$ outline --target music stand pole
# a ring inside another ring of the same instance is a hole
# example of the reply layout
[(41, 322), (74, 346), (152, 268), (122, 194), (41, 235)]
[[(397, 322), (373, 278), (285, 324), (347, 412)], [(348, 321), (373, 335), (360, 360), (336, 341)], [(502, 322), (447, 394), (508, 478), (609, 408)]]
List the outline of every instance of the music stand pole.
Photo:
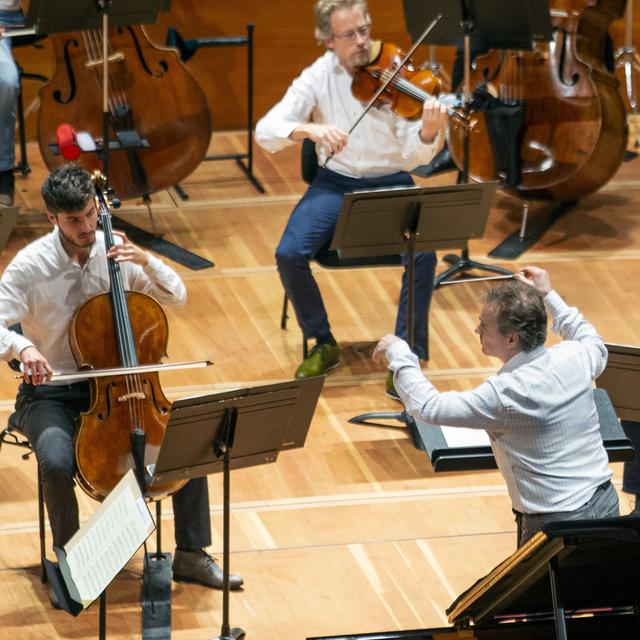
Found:
[(239, 627), (231, 628), (229, 622), (229, 603), (230, 581), (229, 575), (230, 549), (230, 456), (234, 445), (238, 413), (237, 408), (232, 407), (225, 410), (223, 423), (214, 443), (214, 448), (219, 459), (222, 458), (223, 464), (223, 599), (221, 632), (219, 636), (213, 638), (212, 640), (239, 640), (245, 636), (245, 632)]
[[(443, 258), (447, 262), (453, 262), (452, 266), (434, 278), (434, 289), (446, 284), (456, 284), (455, 276), (471, 269), (482, 270), (507, 276), (514, 275), (510, 270), (498, 266), (481, 263), (470, 259), (468, 245), (461, 250), (461, 256), (448, 255)], [(463, 88), (463, 110), (468, 111), (471, 101), (470, 75), (471, 59), (470, 53), (471, 45), (471, 34), (474, 27), (467, 1), (461, 0), (462, 17), (461, 24), (463, 32), (464, 71)], [(470, 145), (468, 128), (463, 128), (463, 166), (458, 179), (459, 184), (469, 184), (469, 165)], [(467, 281), (466, 277), (462, 282)]]

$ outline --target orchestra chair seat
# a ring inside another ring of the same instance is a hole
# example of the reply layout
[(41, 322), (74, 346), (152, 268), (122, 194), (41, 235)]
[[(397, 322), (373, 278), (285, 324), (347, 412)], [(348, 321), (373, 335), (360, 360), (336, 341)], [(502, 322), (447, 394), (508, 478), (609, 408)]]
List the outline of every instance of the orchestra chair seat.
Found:
[[(13, 412), (8, 419), (8, 424), (0, 434), (0, 452), (3, 445), (14, 446), (23, 450), (22, 458), (27, 461), (34, 452), (31, 444), (21, 431), (15, 420), (15, 415)], [(45, 567), (46, 552), (45, 529), (45, 511), (40, 464), (37, 464), (38, 509), (41, 575), (41, 579), (43, 583), (47, 583), (47, 577)], [(20, 371), (20, 364), (17, 360), (13, 360), (9, 363), (9, 367), (14, 371)]]
[[(398, 266), (402, 264), (400, 255), (390, 255), (374, 257), (354, 258), (340, 258), (338, 252), (329, 248), (331, 240), (326, 245), (322, 247), (314, 257), (313, 261), (325, 268), (333, 269), (371, 267)], [(314, 142), (307, 138), (302, 141), (301, 152), (301, 175), (306, 184), (311, 184), (315, 178), (318, 168), (318, 161)], [(437, 154), (432, 163), (417, 168), (413, 173), (423, 177), (450, 170), (454, 168), (449, 151), (446, 147)], [(282, 330), (287, 329), (288, 311), (288, 297), (285, 291), (280, 324)], [(308, 356), (308, 343), (303, 337), (303, 359)]]

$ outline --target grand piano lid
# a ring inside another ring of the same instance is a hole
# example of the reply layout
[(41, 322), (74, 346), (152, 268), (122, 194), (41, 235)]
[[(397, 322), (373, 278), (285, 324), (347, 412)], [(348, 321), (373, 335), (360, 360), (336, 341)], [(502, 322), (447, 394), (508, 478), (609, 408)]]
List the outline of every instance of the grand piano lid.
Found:
[(477, 625), (554, 614), (550, 582), (550, 562), (554, 562), (557, 568), (560, 601), (567, 614), (595, 612), (604, 609), (632, 607), (640, 601), (640, 516), (632, 515), (612, 519), (569, 521), (552, 523), (458, 597), (447, 610), (449, 622), (459, 625)]

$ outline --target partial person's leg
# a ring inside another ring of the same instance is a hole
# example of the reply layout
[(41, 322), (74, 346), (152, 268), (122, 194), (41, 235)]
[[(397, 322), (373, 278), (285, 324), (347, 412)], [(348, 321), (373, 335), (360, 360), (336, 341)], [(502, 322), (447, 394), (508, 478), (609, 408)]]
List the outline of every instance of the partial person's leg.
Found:
[(329, 240), (332, 236), (342, 203), (343, 195), (323, 182), (316, 181), (309, 188), (292, 213), (276, 251), (276, 260), (282, 284), (293, 307), (305, 339), (322, 339), (330, 334), (330, 327), (326, 311), (319, 288), (310, 268), (309, 261)]
[[(197, 582), (213, 588), (223, 588), (223, 572), (215, 560), (203, 550), (211, 544), (211, 528), (207, 477), (192, 479), (172, 497), (176, 546), (173, 567), (174, 579)], [(231, 589), (239, 589), (243, 583), (243, 578), (237, 574), (229, 574), (229, 584)]]
[[(433, 288), (436, 263), (435, 253), (420, 253), (415, 256), (414, 297), (414, 343), (412, 347), (414, 352), (419, 358), (427, 360), (429, 356), (428, 335), (428, 317)], [(407, 258), (403, 255), (403, 263), (405, 267), (402, 278), (402, 284), (394, 334), (406, 340), (408, 336), (408, 291)]]
[[(16, 103), (19, 92), (19, 81), (18, 72), (11, 51), (11, 38), (0, 39), (0, 206), (9, 206), (13, 205), (14, 182)], [(0, 25), (11, 25), (8, 19), (2, 19), (15, 14), (14, 12), (0, 12)]]
[(74, 475), (76, 471), (73, 440), (76, 420), (81, 410), (86, 410), (88, 403), (88, 389), (86, 385), (76, 386), (36, 386), (21, 384), (16, 402), (15, 417), (18, 425), (33, 446), (41, 472), (44, 496), (52, 532), (54, 546), (63, 547), (79, 528), (78, 505), (74, 490)]

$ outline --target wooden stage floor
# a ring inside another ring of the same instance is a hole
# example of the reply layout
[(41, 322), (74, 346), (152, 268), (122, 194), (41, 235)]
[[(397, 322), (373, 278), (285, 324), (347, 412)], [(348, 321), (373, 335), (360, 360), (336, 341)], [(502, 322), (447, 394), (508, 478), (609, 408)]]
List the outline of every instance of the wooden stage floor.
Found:
[[(256, 640), (301, 640), (309, 636), (446, 626), (445, 610), (455, 597), (515, 549), (515, 528), (504, 484), (498, 472), (434, 473), (426, 457), (401, 429), (377, 429), (347, 423), (348, 417), (370, 410), (394, 410), (398, 406), (383, 395), (385, 371), (369, 360), (375, 340), (393, 328), (400, 273), (397, 268), (328, 271), (315, 270), (342, 350), (342, 366), (328, 377), (305, 448), (281, 454), (277, 463), (232, 473), (232, 570), (245, 576), (245, 590), (231, 594), (230, 621)], [(203, 163), (183, 184), (190, 198), (182, 202), (173, 190), (154, 195), (152, 205), (157, 226), (167, 239), (215, 262), (215, 268), (196, 271), (176, 265), (190, 292), (186, 308), (168, 311), (170, 330), (169, 361), (210, 358), (216, 365), (200, 371), (163, 374), (163, 386), (170, 399), (291, 377), (299, 361), (302, 341), (293, 317), (286, 332), (279, 328), (282, 293), (272, 254), (290, 211), (303, 190), (296, 147), (273, 157), (256, 150), (255, 173), (267, 190), (260, 196), (232, 161)], [(520, 259), (497, 263), (512, 269), (535, 263), (548, 269), (557, 290), (586, 314), (607, 341), (640, 345), (640, 198), (639, 159), (626, 162), (606, 188), (582, 201)], [(35, 462), (22, 460), (15, 448), (4, 446), (0, 458), (0, 639), (61, 638), (79, 640), (98, 636), (98, 613), (95, 605), (75, 619), (50, 608), (47, 589), (39, 580)], [(474, 334), (484, 282), (443, 287), (434, 294), (430, 322), (431, 358), (424, 368), (440, 389), (471, 389), (499, 365), (482, 355)], [(173, 584), (173, 637), (186, 640), (220, 635), (221, 593), (194, 585)], [(139, 595), (142, 558), (140, 552), (117, 578), (109, 592), (108, 638), (141, 638)], [(17, 182), (21, 215), (0, 260), (2, 269), (21, 246), (48, 230), (38, 192), (45, 172), (34, 146), (29, 149), (33, 173)], [(471, 257), (488, 262), (487, 252), (518, 227), (520, 213), (513, 198), (497, 194), (484, 239), (471, 242)], [(222, 549), (221, 479), (209, 477), (214, 554), (219, 557)], [(0, 411), (4, 420), (12, 409), (17, 383), (7, 368), (0, 380)], [(215, 134), (211, 153), (243, 150), (242, 133)], [(119, 215), (133, 224), (149, 229), (146, 210), (139, 202), (126, 202)], [(172, 517), (168, 501), (163, 516), (163, 547), (172, 551)], [(82, 517), (87, 518), (97, 505), (78, 490)], [(456, 179), (451, 172), (423, 184), (449, 184)], [(623, 514), (630, 510), (630, 496), (620, 494)], [(615, 464), (615, 484), (620, 489), (622, 465)]]

